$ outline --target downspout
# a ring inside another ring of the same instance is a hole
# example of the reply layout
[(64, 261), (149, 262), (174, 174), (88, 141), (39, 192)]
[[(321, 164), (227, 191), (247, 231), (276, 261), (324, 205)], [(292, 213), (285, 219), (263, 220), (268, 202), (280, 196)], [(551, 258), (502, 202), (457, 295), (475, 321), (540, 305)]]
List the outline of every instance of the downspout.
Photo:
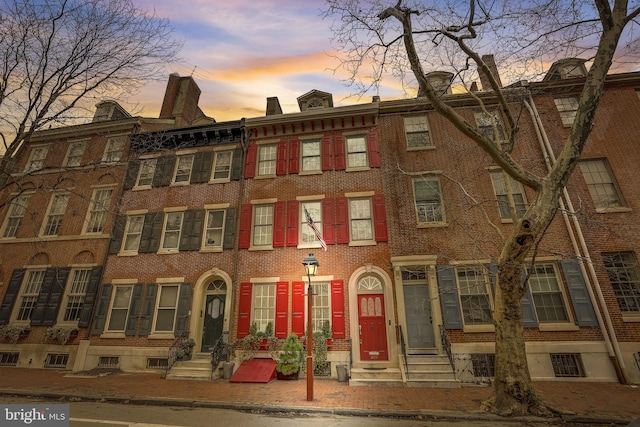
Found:
[[(598, 324), (602, 332), (608, 353), (620, 383), (627, 384), (626, 369), (607, 305), (585, 241), (583, 233), (566, 187), (563, 187), (563, 198), (558, 199), (564, 221), (576, 255), (579, 260), (580, 269), (587, 282), (587, 290), (592, 301), (598, 302), (602, 310), (594, 310), (597, 318)], [(527, 90), (529, 99), (523, 102), (534, 120), (534, 126), (548, 170), (550, 170), (556, 159), (530, 91)], [(594, 287), (597, 293), (597, 301), (593, 291)], [(589, 269), (589, 275), (585, 268), (585, 262)], [(572, 215), (570, 222), (567, 211)], [(580, 249), (585, 255), (581, 257)], [(566, 200), (568, 211), (565, 205), (564, 200)], [(580, 244), (576, 240), (576, 233)], [(593, 280), (593, 287), (589, 277)], [(602, 314), (604, 312), (604, 320)]]

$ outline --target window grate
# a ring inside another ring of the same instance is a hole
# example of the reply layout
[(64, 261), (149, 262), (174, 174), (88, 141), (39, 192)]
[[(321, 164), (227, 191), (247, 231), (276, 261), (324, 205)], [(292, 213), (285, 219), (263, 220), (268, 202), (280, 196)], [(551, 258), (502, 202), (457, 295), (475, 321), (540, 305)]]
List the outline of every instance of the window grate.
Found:
[(495, 354), (471, 354), (471, 359), (473, 368), (473, 372), (475, 377), (495, 377)]
[(147, 361), (147, 369), (158, 369), (163, 370), (167, 368), (168, 366), (168, 359), (166, 358), (148, 358)]
[(45, 359), (44, 368), (66, 368), (67, 362), (68, 362), (69, 354), (48, 353)]
[(563, 353), (561, 354), (550, 354), (551, 360), (556, 378), (557, 377), (586, 377), (580, 353)]
[(100, 356), (99, 358), (98, 367), (101, 368), (117, 368), (119, 364), (119, 357), (115, 356)]
[(15, 366), (16, 366), (19, 358), (19, 352), (4, 352), (0, 353), (0, 366), (8, 367)]

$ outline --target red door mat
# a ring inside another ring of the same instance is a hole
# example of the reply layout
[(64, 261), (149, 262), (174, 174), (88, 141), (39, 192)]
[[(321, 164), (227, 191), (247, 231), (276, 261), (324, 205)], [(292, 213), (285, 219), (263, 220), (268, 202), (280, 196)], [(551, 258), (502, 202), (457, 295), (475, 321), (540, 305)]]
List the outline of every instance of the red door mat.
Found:
[(275, 369), (276, 365), (276, 361), (269, 359), (253, 359), (242, 362), (241, 364), (231, 377), (229, 381), (231, 382), (244, 383), (267, 383), (276, 378), (276, 373)]

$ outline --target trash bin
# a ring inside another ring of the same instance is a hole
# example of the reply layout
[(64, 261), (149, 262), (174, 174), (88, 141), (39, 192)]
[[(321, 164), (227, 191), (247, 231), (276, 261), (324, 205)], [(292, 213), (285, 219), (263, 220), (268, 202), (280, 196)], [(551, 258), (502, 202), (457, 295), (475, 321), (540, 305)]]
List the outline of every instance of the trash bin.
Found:
[(336, 369), (339, 383), (340, 382), (347, 382), (348, 378), (347, 373), (347, 365), (336, 365)]
[(226, 379), (230, 379), (233, 373), (234, 366), (234, 362), (224, 362), (223, 365), (223, 378)]

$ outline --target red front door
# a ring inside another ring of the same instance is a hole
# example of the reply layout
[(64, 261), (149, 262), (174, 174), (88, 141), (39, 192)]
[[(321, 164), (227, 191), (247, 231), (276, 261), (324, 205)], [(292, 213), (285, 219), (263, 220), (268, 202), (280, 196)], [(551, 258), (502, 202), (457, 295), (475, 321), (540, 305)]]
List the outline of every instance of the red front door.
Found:
[(386, 329), (386, 323), (384, 311), (384, 296), (381, 294), (364, 294), (358, 296), (360, 352), (360, 360), (388, 360)]

